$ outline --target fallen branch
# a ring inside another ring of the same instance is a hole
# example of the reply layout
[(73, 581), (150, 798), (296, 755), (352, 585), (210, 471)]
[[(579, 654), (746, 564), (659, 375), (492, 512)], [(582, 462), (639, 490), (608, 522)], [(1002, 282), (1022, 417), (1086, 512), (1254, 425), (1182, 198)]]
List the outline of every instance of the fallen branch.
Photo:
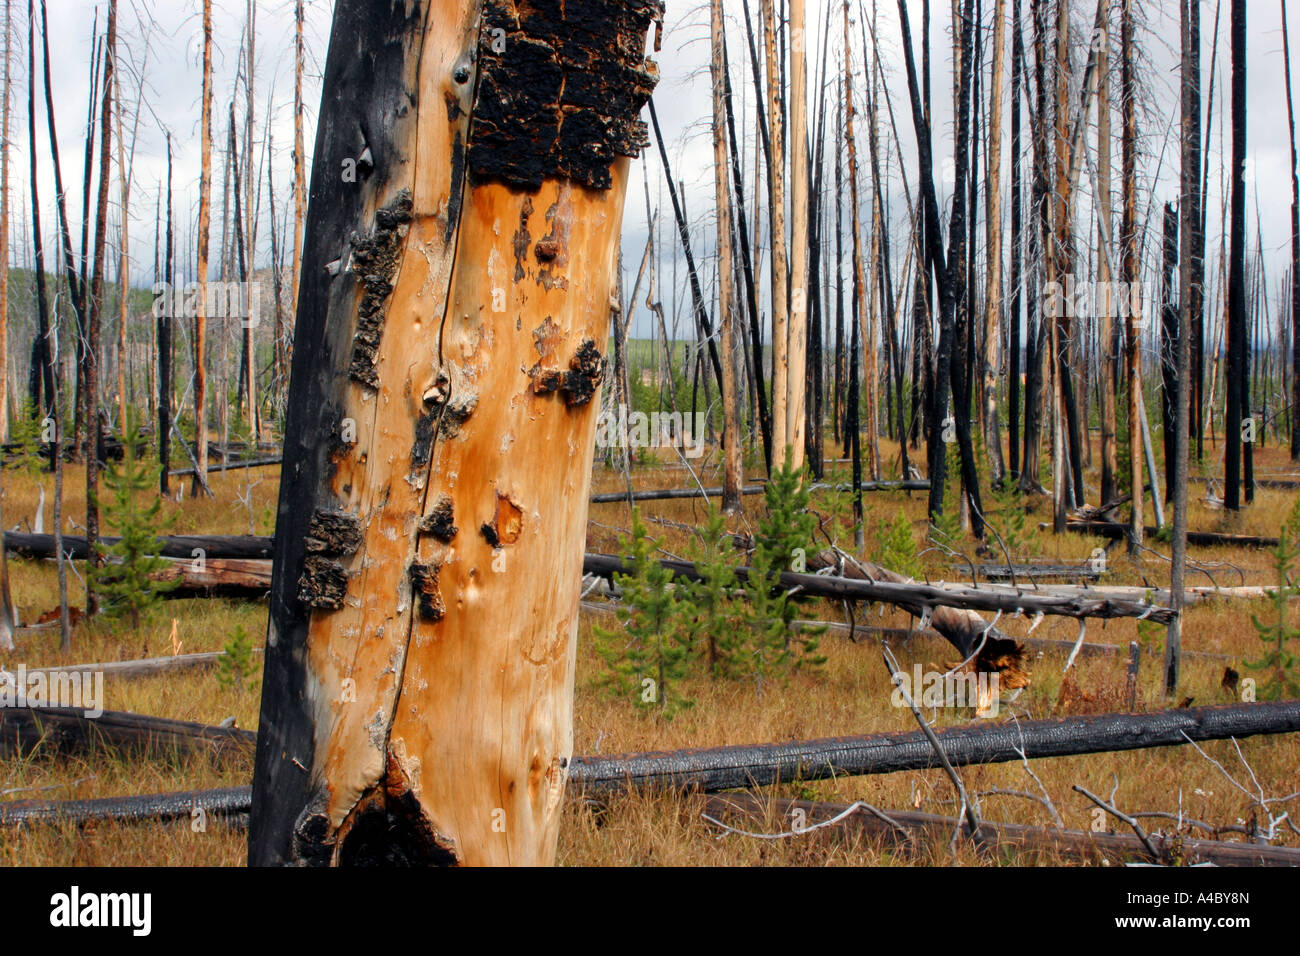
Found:
[[(1176, 849), (1187, 863), (1211, 863), (1221, 866), (1300, 866), (1300, 849), (1239, 842), (1225, 842), (1172, 837), (1158, 834), (1150, 836), (1151, 848), (1130, 834), (1105, 833), (983, 821), (979, 829), (980, 846), (995, 851), (1005, 848), (1048, 852), (1075, 859), (1162, 862), (1169, 860)], [(772, 817), (785, 818), (800, 810), (807, 821), (804, 831), (815, 828), (837, 832), (856, 832), (889, 846), (903, 845), (919, 838), (942, 839), (952, 821), (940, 815), (908, 811), (887, 811), (888, 823), (858, 808), (846, 813), (853, 805), (781, 799), (769, 799), (749, 794), (728, 794), (703, 797), (704, 812), (720, 820), (729, 814), (764, 822)]]

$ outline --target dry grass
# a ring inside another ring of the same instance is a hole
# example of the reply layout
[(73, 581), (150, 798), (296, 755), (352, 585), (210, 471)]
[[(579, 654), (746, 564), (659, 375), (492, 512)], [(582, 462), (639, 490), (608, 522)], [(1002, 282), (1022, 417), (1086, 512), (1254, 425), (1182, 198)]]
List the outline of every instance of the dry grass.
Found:
[[(590, 640), (597, 613), (585, 613), (580, 628), (575, 717), (575, 752), (599, 753), (782, 740), (915, 729), (910, 712), (888, 706), (890, 683), (874, 639), (850, 643), (842, 631), (822, 637), (825, 667), (758, 690), (752, 684), (695, 678), (681, 688), (698, 703), (669, 722), (608, 696), (596, 685), (602, 667)], [(561, 834), (559, 860), (563, 865), (650, 865), (1062, 863), (1050, 854), (1020, 853), (983, 861), (963, 847), (954, 859), (942, 845), (907, 856), (875, 846), (864, 837), (817, 834), (777, 842), (724, 836), (700, 819), (697, 802), (672, 796), (629, 795), (595, 808), (570, 800)], [(1250, 801), (1190, 747), (1036, 761), (1034, 768), (1069, 827), (1087, 829), (1093, 821), (1092, 805), (1070, 789), (1076, 783), (1113, 798), (1121, 809), (1173, 811), (1220, 826), (1251, 819)], [(210, 820), (206, 832), (192, 832), (190, 825), (57, 827), (0, 833), (0, 865), (235, 865), (243, 862), (244, 834)], [(170, 654), (173, 618), (184, 652), (220, 649), (238, 626), (259, 642), (266, 625), (264, 603), (175, 599), (136, 634), (104, 621), (77, 627), (71, 654), (60, 654), (54, 632), (21, 632), (2, 665), (48, 666)], [(206, 758), (164, 760), (106, 755), (59, 759), (39, 754), (0, 764), (2, 799), (88, 797), (239, 785), (251, 777), (250, 759), (219, 765)], [(106, 707), (211, 723), (233, 715), (241, 728), (257, 726), (258, 694), (222, 688), (209, 670), (165, 677), (106, 681)], [(1249, 619), (1263, 607), (1222, 602), (1192, 608), (1184, 625), (1184, 648), (1228, 656), (1229, 661), (1189, 657), (1184, 664), (1182, 691), (1201, 705), (1231, 700), (1220, 686), (1224, 665), (1259, 655), (1259, 644)], [(212, 476), (216, 500), (186, 498), (164, 505), (174, 533), (270, 533), (277, 491), (274, 468)], [(1032, 659), (1033, 683), (1009, 709), (1028, 717), (1123, 708), (1125, 655), (1081, 657), (1071, 687), (1062, 695), (1063, 653), (1048, 651)], [(781, 786), (773, 794), (953, 813), (952, 790), (943, 774), (929, 771)], [(1241, 751), (1269, 797), (1300, 791), (1300, 737), (1290, 735), (1242, 741)], [(1195, 529), (1274, 535), (1291, 506), (1295, 493), (1261, 489), (1254, 505), (1234, 519), (1196, 503), (1190, 521)], [(1090, 625), (1088, 639), (1122, 646), (1138, 639), (1145, 649), (1138, 708), (1164, 707), (1156, 665), (1164, 632), (1140, 634), (1135, 621)], [(16, 603), (25, 622), (58, 605), (53, 563), (12, 560), (10, 566)], [(1218, 584), (1271, 583), (1268, 555), (1257, 550), (1192, 548)], [(961, 772), (971, 791), (1038, 789), (1020, 764), (968, 767)], [(593, 506), (588, 548), (616, 552), (631, 518), (625, 504)], [(1105, 582), (1158, 585), (1168, 582), (1168, 563), (1150, 554), (1136, 565), (1115, 549)], [(917, 541), (924, 539), (924, 495), (867, 495), (870, 526), (901, 511), (911, 520)], [(1051, 822), (1043, 805), (1021, 798), (988, 793), (981, 803), (989, 819), (1043, 825)], [(1036, 557), (1053, 562), (1084, 560), (1104, 541), (1072, 534), (1058, 538), (1043, 530)], [(33, 480), (7, 473), (4, 504), (6, 525), (30, 523), (37, 497)], [(953, 662), (953, 649), (941, 642), (919, 638), (895, 648), (904, 667), (941, 668)], [(706, 506), (697, 500), (645, 503), (642, 513), (692, 525), (702, 522)], [(694, 482), (681, 467), (640, 468), (633, 478), (637, 488), (681, 487)], [(1250, 778), (1229, 740), (1202, 746), (1248, 787)], [(651, 524), (669, 554), (691, 554), (690, 533)], [(1049, 618), (1033, 634), (1072, 641), (1079, 633), (1075, 621)], [(1285, 452), (1268, 448), (1256, 454), (1257, 474), (1289, 472)], [(67, 515), (84, 516), (82, 473), (69, 468)], [(907, 627), (906, 616), (877, 607), (865, 613), (869, 623)], [(800, 615), (842, 621), (842, 608), (817, 601)], [(952, 580), (958, 575), (945, 558), (926, 555), (928, 574)], [(596, 490), (620, 490), (623, 476), (597, 467)], [(940, 725), (969, 722), (971, 712), (948, 709), (934, 715)], [(1033, 523), (1050, 520), (1049, 502), (1032, 500)], [(1028, 621), (1002, 619), (998, 624), (1014, 636), (1026, 633)], [(720, 484), (715, 465), (705, 465), (698, 476), (707, 485)], [(762, 499), (746, 498), (746, 512), (755, 516)], [(821, 494), (813, 504), (824, 513), (833, 507)], [(829, 477), (847, 481), (847, 469), (839, 465)], [(769, 830), (787, 829), (788, 821), (768, 820)], [(1188, 581), (1209, 583), (1209, 576), (1192, 571)], [(1296, 846), (1300, 840), (1290, 831), (1280, 842)], [(896, 451), (884, 442), (885, 461)], [(752, 530), (744, 519), (734, 529)]]

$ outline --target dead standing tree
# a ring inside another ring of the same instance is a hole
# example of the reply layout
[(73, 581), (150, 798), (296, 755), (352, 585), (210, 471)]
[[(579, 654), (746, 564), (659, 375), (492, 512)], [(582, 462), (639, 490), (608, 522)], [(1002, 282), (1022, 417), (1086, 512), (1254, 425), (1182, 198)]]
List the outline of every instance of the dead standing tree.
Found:
[[(572, 693), (585, 522), (570, 503), (588, 495), (602, 358), (595, 343), (606, 341), (629, 156), (649, 143), (639, 114), (658, 76), (642, 53), (648, 27), (663, 16), (657, 0), (569, 0), (564, 10), (501, 0), (425, 0), (398, 5), (342, 0), (336, 6), (315, 152), (290, 392), (249, 846), (250, 863), (548, 863), (553, 857), (572, 740)], [(339, 174), (355, 163), (355, 184)]]

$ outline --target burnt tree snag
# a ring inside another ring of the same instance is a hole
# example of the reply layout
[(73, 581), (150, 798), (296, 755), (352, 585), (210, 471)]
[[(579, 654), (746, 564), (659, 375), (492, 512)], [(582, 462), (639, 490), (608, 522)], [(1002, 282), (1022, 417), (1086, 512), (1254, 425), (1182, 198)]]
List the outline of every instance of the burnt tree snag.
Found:
[(575, 503), (588, 497), (602, 358), (595, 345), (607, 339), (628, 163), (649, 141), (639, 115), (658, 77), (644, 53), (647, 30), (663, 16), (659, 0), (533, 0), (411, 0), (403, 5), (340, 0), (335, 10), (313, 166), (293, 356), (249, 843), (250, 864), (546, 864), (552, 860), (572, 744), (572, 693), (585, 522)]

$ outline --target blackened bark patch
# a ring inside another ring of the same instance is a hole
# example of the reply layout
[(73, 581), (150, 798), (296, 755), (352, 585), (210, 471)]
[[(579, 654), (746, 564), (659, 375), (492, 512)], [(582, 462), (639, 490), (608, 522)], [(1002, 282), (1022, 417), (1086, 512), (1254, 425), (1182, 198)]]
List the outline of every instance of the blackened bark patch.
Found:
[(305, 543), (307, 553), (338, 555), (348, 555), (354, 553), (361, 545), (363, 536), (360, 521), (357, 515), (342, 511), (320, 509), (312, 515)]
[(473, 392), (449, 402), (440, 421), (440, 432), (444, 438), (454, 438), (458, 435), (463, 424), (470, 418), (478, 404), (478, 395)]
[(596, 348), (594, 341), (587, 339), (582, 342), (577, 351), (570, 361), (570, 370), (564, 373), (561, 389), (564, 392), (567, 404), (571, 407), (583, 405), (591, 400), (603, 377), (603, 357)]
[(527, 225), (534, 209), (531, 197), (525, 197), (521, 206), (519, 228), (512, 238), (512, 246), (516, 264), (513, 281), (518, 282), (524, 278), (525, 272), (523, 264), (527, 254), (529, 244), (531, 239)]
[(445, 604), (440, 593), (438, 580), (440, 565), (415, 563), (410, 566), (410, 577), (420, 614), (423, 619), (433, 622), (441, 620), (445, 613)]
[(427, 515), (420, 521), (419, 530), (423, 533), (431, 535), (438, 540), (444, 543), (450, 543), (459, 530), (454, 523), (453, 502), (450, 496), (446, 494), (440, 494)]
[(306, 804), (293, 825), (294, 861), (306, 866), (328, 866), (332, 856), (332, 847), (330, 843), (331, 828), (328, 813), (328, 792), (322, 787), (312, 792)]
[(649, 143), (647, 128), (638, 116), (659, 78), (656, 64), (644, 57), (645, 36), (650, 23), (662, 20), (664, 5), (658, 0), (486, 0), (480, 36), (479, 75), (470, 136), (469, 164), (476, 177), (495, 178), (522, 188), (538, 189), (546, 178), (567, 178), (590, 188), (605, 189), (611, 185), (610, 166), (616, 155), (635, 156)]
[(366, 237), (352, 237), (353, 271), (362, 277), (363, 296), (358, 311), (358, 320), (350, 369), (351, 379), (376, 390), (379, 384), (376, 369), (378, 350), (386, 313), (387, 301), (393, 289), (392, 282), (399, 262), (401, 249), (412, 214), (413, 200), (409, 190), (403, 188), (392, 201), (377, 211), (374, 231)]
[(347, 585), (347, 572), (338, 562), (318, 555), (309, 555), (304, 559), (303, 570), (299, 580), (299, 600), (310, 607), (320, 610), (338, 610), (343, 606)]
[(460, 862), (453, 840), (437, 831), (428, 818), (400, 771), (394, 758), (389, 753), (386, 774), (380, 785), (366, 792), (355, 806), (347, 822), (338, 853), (338, 865), (346, 867), (412, 867), (457, 866)]
[(411, 455), (411, 473), (414, 477), (430, 463), (436, 423), (440, 411), (437, 407), (426, 410), (417, 417), (415, 424), (415, 429)]
[(462, 204), (465, 172), (465, 149), (460, 132), (458, 130), (452, 144), (452, 173), (447, 212), (447, 218), (444, 236), (445, 241), (450, 242), (458, 223)]
[(543, 368), (539, 365), (535, 365), (528, 371), (533, 383), (533, 392), (540, 395), (548, 394), (559, 389), (564, 382), (564, 374), (556, 369)]

